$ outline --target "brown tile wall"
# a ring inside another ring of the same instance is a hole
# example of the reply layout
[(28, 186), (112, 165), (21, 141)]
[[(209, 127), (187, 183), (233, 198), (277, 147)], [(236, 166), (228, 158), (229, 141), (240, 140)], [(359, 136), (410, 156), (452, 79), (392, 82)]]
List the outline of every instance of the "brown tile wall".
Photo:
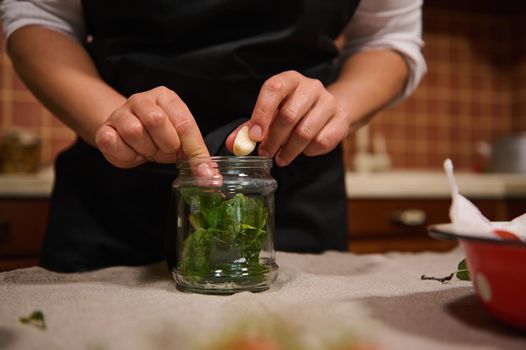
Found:
[[(526, 130), (526, 16), (507, 12), (498, 13), (486, 11), (480, 13), (433, 7), (424, 7), (424, 39), (426, 43), (424, 51), (428, 66), (428, 72), (416, 92), (406, 101), (377, 115), (370, 126), (371, 137), (379, 132), (386, 138), (388, 151), (392, 159), (394, 168), (441, 168), (444, 158), (451, 157), (457, 168), (480, 170), (481, 159), (477, 151), (477, 144), (481, 141), (490, 141), (500, 136)], [(354, 150), (354, 136), (347, 139), (347, 151), (351, 158)]]
[[(386, 138), (388, 150), (392, 158), (394, 168), (439, 168), (444, 158), (451, 157), (458, 168), (475, 169), (480, 161), (475, 148), (478, 141), (489, 141), (499, 136), (526, 130), (526, 16), (518, 11), (493, 13), (491, 8), (480, 13), (433, 6), (424, 6), (424, 38), (426, 45), (424, 52), (429, 68), (428, 73), (413, 96), (402, 103), (381, 113), (373, 121), (370, 128), (371, 135), (380, 133)], [(2, 52), (0, 58), (0, 134), (17, 127), (29, 128), (43, 139), (42, 159), (44, 164), (52, 162), (57, 153), (72, 142), (74, 135), (69, 129), (50, 115), (35, 99), (16, 76), (6, 55)], [(351, 136), (346, 143), (347, 157), (352, 157), (354, 140)]]
[(17, 76), (12, 67), (11, 62), (3, 50), (4, 44), (0, 37), (0, 136), (12, 130), (21, 128), (32, 132), (40, 137), (42, 141), (42, 150), (41, 159), (43, 165), (52, 163), (57, 154), (74, 140), (75, 134), (57, 119), (52, 116), (33, 96)]
[(514, 63), (513, 92), (513, 108), (512, 112), (513, 116), (513, 129), (517, 131), (526, 131), (526, 14), (521, 14), (516, 24), (517, 28), (516, 31), (517, 35), (513, 38), (521, 43), (516, 47), (515, 58)]

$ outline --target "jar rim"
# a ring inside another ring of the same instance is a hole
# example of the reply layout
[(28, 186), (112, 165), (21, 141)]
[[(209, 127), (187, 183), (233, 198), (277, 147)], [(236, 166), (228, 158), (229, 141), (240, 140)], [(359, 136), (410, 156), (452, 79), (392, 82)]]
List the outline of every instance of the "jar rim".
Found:
[(190, 168), (202, 163), (212, 162), (218, 165), (248, 167), (259, 167), (272, 168), (272, 158), (260, 156), (233, 156), (201, 156), (188, 159), (181, 159), (177, 160), (176, 165), (178, 169)]

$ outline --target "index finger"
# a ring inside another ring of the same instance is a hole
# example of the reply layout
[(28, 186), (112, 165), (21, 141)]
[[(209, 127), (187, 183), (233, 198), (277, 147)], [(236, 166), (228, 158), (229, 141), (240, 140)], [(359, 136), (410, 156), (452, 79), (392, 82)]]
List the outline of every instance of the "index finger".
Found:
[(162, 94), (157, 98), (157, 103), (167, 114), (171, 122), (174, 126), (179, 137), (182, 151), (186, 158), (205, 157), (210, 157), (209, 152), (196, 122), (194, 118), (185, 103), (180, 99), (178, 95), (173, 92), (169, 94)]
[(272, 121), (276, 115), (279, 107), (282, 102), (290, 93), (296, 89), (300, 82), (301, 78), (300, 73), (293, 71), (289, 71), (275, 75), (270, 78), (263, 84), (256, 102), (249, 124), (249, 135), (251, 139), (258, 142), (263, 140), (267, 132)]

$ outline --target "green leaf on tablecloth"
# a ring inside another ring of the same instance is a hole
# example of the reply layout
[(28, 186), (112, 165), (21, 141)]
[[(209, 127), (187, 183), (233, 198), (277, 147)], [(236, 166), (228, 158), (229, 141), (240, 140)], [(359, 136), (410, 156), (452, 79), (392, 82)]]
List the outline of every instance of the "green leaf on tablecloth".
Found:
[(34, 326), (42, 330), (46, 330), (47, 328), (45, 321), (45, 318), (43, 312), (39, 310), (34, 310), (29, 316), (25, 317), (20, 317), (19, 320), (22, 324)]
[(466, 261), (464, 258), (458, 265), (456, 273), (456, 277), (461, 280), (470, 281), (470, 275), (469, 270), (467, 266)]

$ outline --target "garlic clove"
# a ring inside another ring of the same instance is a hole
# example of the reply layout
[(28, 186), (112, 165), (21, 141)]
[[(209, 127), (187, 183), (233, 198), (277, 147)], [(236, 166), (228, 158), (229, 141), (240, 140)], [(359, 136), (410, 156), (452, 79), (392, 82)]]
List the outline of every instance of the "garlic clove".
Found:
[(256, 146), (256, 142), (250, 139), (248, 133), (248, 126), (244, 125), (238, 132), (235, 139), (233, 147), (233, 151), (234, 155), (239, 156), (246, 156), (253, 152)]

